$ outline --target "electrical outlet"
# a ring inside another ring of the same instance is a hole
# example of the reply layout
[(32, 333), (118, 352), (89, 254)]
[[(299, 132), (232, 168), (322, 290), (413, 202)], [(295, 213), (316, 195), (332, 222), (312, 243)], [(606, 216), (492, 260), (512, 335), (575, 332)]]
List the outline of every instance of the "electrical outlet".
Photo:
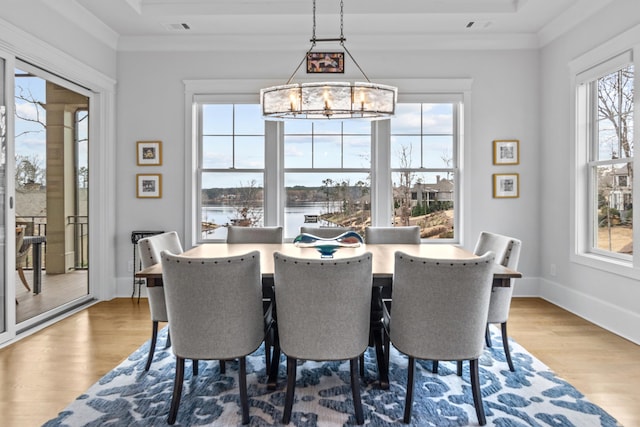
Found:
[(556, 269), (556, 264), (550, 264), (550, 275), (553, 277), (555, 277), (557, 272)]
[(128, 261), (127, 267), (127, 271), (129, 272), (133, 272), (134, 268), (134, 266), (133, 261)]

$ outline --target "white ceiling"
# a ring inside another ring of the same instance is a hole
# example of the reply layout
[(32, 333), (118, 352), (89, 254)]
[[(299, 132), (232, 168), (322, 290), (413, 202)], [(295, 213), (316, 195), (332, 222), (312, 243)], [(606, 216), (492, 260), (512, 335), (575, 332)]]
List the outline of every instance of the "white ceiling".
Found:
[[(44, 5), (118, 50), (161, 50), (166, 49), (189, 50), (212, 49), (285, 49), (289, 46), (308, 45), (312, 32), (312, 0), (41, 0)], [(344, 0), (344, 33), (349, 47), (354, 42), (361, 48), (381, 49), (460, 48), (536, 48), (542, 46), (607, 5), (610, 0)], [(340, 0), (317, 0), (317, 37), (336, 37), (340, 35), (339, 20)]]

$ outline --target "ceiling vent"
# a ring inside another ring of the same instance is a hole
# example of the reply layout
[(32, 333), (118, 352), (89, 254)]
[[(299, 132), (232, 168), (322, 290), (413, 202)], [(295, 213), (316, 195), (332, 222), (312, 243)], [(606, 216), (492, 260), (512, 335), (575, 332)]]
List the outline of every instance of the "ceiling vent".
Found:
[(163, 24), (163, 25), (167, 30), (172, 31), (187, 31), (191, 29), (189, 24), (185, 23), (169, 23), (167, 24)]
[(470, 21), (466, 24), (466, 28), (469, 30), (482, 30), (488, 28), (492, 23), (491, 21), (483, 20), (479, 20), (475, 21)]

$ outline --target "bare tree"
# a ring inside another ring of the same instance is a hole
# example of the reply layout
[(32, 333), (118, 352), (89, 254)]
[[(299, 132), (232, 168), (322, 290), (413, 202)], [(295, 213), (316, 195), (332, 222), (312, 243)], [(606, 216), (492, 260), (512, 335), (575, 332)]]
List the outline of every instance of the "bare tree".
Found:
[(18, 188), (24, 188), (31, 184), (40, 184), (44, 186), (46, 178), (46, 171), (42, 163), (43, 161), (40, 156), (34, 154), (30, 156), (16, 155), (15, 181)]
[(15, 117), (23, 121), (34, 123), (39, 125), (37, 130), (28, 130), (15, 135), (15, 138), (32, 133), (43, 133), (46, 129), (46, 104), (36, 99), (29, 89), (25, 89), (17, 85), (15, 97), (16, 101), (22, 101), (33, 106), (33, 110), (35, 115), (34, 117), (22, 114), (18, 108), (15, 109)]
[(414, 173), (409, 170), (410, 165), (411, 167), (412, 147), (403, 145), (399, 149), (398, 153), (400, 164), (402, 170), (400, 173), (400, 181), (398, 187), (400, 194), (399, 209), (401, 225), (406, 226), (410, 225), (411, 207), (411, 191), (414, 177)]
[(234, 205), (234, 218), (232, 218), (232, 223), (243, 226), (255, 226), (262, 221), (262, 189), (257, 186), (256, 180), (252, 180), (243, 185), (242, 182), (236, 190), (236, 197)]

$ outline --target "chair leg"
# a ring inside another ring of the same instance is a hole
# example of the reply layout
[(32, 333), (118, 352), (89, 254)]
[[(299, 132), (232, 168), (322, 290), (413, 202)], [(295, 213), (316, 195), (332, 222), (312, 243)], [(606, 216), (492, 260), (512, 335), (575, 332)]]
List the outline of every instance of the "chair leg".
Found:
[(463, 363), (460, 359), (460, 361), (457, 361), (457, 374), (458, 376), (462, 376), (463, 367), (462, 364)]
[(480, 425), (486, 425), (486, 421), (482, 399), (479, 380), (479, 372), (478, 359), (470, 360), (470, 372), (472, 392), (475, 407), (478, 420)]
[(433, 374), (437, 374), (438, 373), (439, 361), (437, 360), (433, 360), (432, 363), (432, 372)]
[(283, 416), (283, 424), (289, 424), (291, 417), (292, 408), (294, 397), (295, 388), (296, 380), (296, 359), (287, 355), (287, 389), (285, 399), (285, 406)]
[(199, 371), (199, 363), (197, 359), (193, 359), (192, 362), (193, 375), (196, 376), (198, 375)]
[(246, 359), (244, 356), (239, 359), (239, 382), (240, 400), (242, 411), (242, 424), (244, 425), (248, 424), (250, 419), (249, 414), (249, 409), (247, 392), (246, 369)]
[(150, 347), (146, 364), (144, 369), (145, 371), (149, 371), (154, 355), (156, 345), (157, 341), (158, 326), (158, 322), (153, 320), (152, 325), (152, 335), (151, 340)]
[(358, 358), (350, 359), (351, 384), (354, 407), (356, 419), (357, 424), (360, 425), (364, 423), (363, 411), (362, 407), (360, 391), (360, 385), (357, 373)]
[(23, 268), (19, 267), (17, 268), (19, 276), (24, 287), (30, 292), (31, 292), (31, 289), (27, 281), (24, 273)]
[(408, 361), (408, 379), (406, 389), (406, 395), (404, 417), (403, 421), (405, 424), (409, 424), (411, 420), (412, 405), (414, 386), (414, 379), (415, 361), (414, 357), (409, 356)]
[(489, 328), (489, 324), (487, 324), (486, 327), (485, 332), (485, 336), (486, 346), (490, 348), (492, 347), (491, 338)]
[(515, 370), (512, 360), (509, 347), (507, 329), (507, 323), (505, 322), (501, 324), (501, 326), (502, 340), (505, 354), (509, 368), (511, 372), (514, 372)]
[(173, 394), (171, 404), (170, 411), (168, 419), (168, 424), (172, 425), (175, 423), (180, 402), (183, 384), (184, 376), (184, 368), (185, 362), (184, 358), (176, 357), (176, 368), (174, 386)]
[(364, 377), (365, 373), (365, 358), (364, 353), (359, 356), (359, 371), (360, 377)]
[(279, 345), (279, 338), (277, 328), (273, 330), (273, 347), (271, 359), (271, 365), (269, 368), (267, 384), (267, 390), (275, 390), (277, 387), (278, 375), (280, 360), (281, 351)]
[(225, 374), (226, 372), (226, 362), (225, 360), (221, 360), (219, 361), (220, 367), (220, 372), (221, 374)]
[(171, 346), (171, 342), (170, 329), (167, 329), (167, 336), (165, 344), (165, 349), (167, 349)]

